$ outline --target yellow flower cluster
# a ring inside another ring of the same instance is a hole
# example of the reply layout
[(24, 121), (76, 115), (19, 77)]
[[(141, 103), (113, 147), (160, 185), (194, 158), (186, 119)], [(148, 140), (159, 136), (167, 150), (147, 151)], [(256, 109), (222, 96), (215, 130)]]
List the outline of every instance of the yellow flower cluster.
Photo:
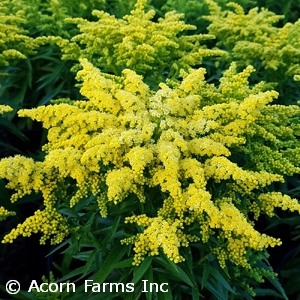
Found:
[[(218, 87), (207, 83), (204, 78), (205, 70), (200, 69), (182, 73), (183, 80), (172, 87), (161, 83), (158, 90), (153, 90), (133, 71), (125, 69), (120, 77), (104, 74), (85, 59), (82, 59), (82, 70), (78, 72), (78, 79), (82, 80), (81, 91), (86, 100), (42, 106), (35, 109), (19, 111), (19, 116), (32, 118), (43, 123), (44, 127), (49, 129), (48, 142), (43, 148), (47, 155), (41, 163), (20, 156), (4, 159), (0, 162), (0, 177), (8, 180), (8, 188), (17, 190), (11, 201), (33, 191), (42, 193), (46, 209), (29, 218), (4, 238), (4, 242), (10, 242), (19, 235), (26, 235), (39, 231), (43, 233), (42, 242), (54, 234), (53, 242), (61, 241), (68, 231), (65, 221), (53, 207), (63, 197), (70, 206), (93, 194), (103, 217), (109, 215), (108, 202), (117, 205), (128, 198), (147, 203), (152, 201), (148, 191), (160, 190), (164, 195), (157, 210), (157, 215), (128, 217), (125, 221), (143, 227), (143, 232), (122, 242), (135, 244), (135, 265), (139, 264), (147, 254), (158, 255), (160, 248), (174, 262), (181, 262), (180, 247), (200, 239), (206, 243), (214, 233), (223, 243), (215, 246), (222, 267), (227, 259), (244, 267), (248, 267), (247, 250), (260, 251), (266, 247), (279, 245), (281, 241), (261, 234), (255, 230), (239, 197), (251, 197), (260, 190), (273, 182), (284, 181), (274, 164), (281, 164), (284, 172), (299, 169), (299, 162), (293, 158), (293, 153), (300, 153), (297, 138), (299, 131), (296, 120), (288, 131), (274, 130), (274, 126), (288, 127), (290, 117), (298, 114), (295, 110), (269, 104), (278, 94), (272, 91), (262, 92), (264, 87), (258, 84), (250, 88), (247, 78), (254, 70), (250, 67), (238, 74), (235, 63), (225, 73)], [(263, 194), (258, 200), (260, 209), (269, 213), (270, 199), (275, 199), (276, 206), (298, 210), (296, 203), (274, 194)], [(269, 153), (260, 153), (256, 147), (271, 139), (270, 133), (274, 135), (276, 147), (269, 147)], [(279, 157), (273, 164), (272, 172), (256, 166), (256, 162), (260, 162), (263, 154), (265, 161), (271, 161), (272, 157)], [(289, 150), (284, 135), (287, 131), (293, 138), (293, 148)], [(75, 183), (71, 196), (67, 194), (69, 178)], [(246, 167), (240, 160), (248, 158)], [(191, 231), (190, 227), (197, 228), (197, 232)]]
[[(189, 239), (193, 240), (193, 238), (185, 235), (181, 232), (178, 234), (180, 223), (176, 222), (171, 222), (162, 218), (163, 217), (149, 218), (143, 214), (139, 216), (134, 216), (126, 218), (125, 223), (136, 223), (141, 226), (147, 227), (142, 234), (139, 235), (139, 239), (135, 243), (134, 251), (137, 253), (134, 258), (134, 262), (133, 265), (139, 265), (142, 261), (147, 253), (152, 256), (159, 255), (160, 247), (169, 258), (169, 259), (177, 263), (185, 260), (179, 253), (179, 249), (180, 245), (187, 245)], [(127, 243), (127, 239), (123, 239), (122, 243)]]
[(28, 158), (18, 155), (14, 157), (3, 158), (0, 162), (0, 178), (5, 178), (9, 181), (6, 187), (8, 188), (17, 190), (17, 192), (11, 196), (11, 202), (14, 202), (25, 195), (29, 194), (33, 191), (37, 193), (37, 192), (41, 191), (43, 195), (45, 205), (51, 205), (56, 199), (52, 193), (56, 186), (55, 173), (50, 169), (45, 169), (43, 162), (34, 162), (33, 158)]
[(13, 110), (10, 106), (6, 105), (0, 105), (0, 115), (4, 113), (13, 111)]
[(216, 182), (221, 182), (219, 181), (229, 179), (231, 176), (236, 185), (240, 187), (239, 191), (247, 193), (250, 193), (251, 191), (260, 187), (264, 187), (276, 181), (285, 182), (282, 176), (278, 174), (271, 174), (267, 172), (260, 172), (246, 171), (239, 167), (228, 159), (224, 157), (215, 157), (217, 156), (207, 160), (204, 170), (207, 177), (210, 178), (214, 178)]
[(7, 217), (16, 215), (16, 213), (15, 212), (11, 212), (7, 210), (2, 206), (0, 206), (0, 221), (5, 220)]
[(21, 235), (25, 237), (31, 236), (32, 233), (42, 233), (42, 237), (40, 239), (40, 244), (45, 244), (46, 240), (51, 239), (51, 244), (57, 244), (62, 242), (69, 233), (67, 224), (66, 219), (53, 208), (47, 208), (43, 211), (37, 210), (34, 215), (26, 219), (23, 224), (18, 224), (17, 228), (14, 229), (8, 234), (3, 238), (2, 243), (12, 243), (14, 239)]
[(281, 194), (283, 193), (277, 192), (269, 192), (271, 193), (266, 193), (258, 195), (258, 204), (260, 208), (260, 210), (266, 213), (270, 217), (274, 216), (274, 209), (275, 207), (279, 207), (285, 210), (289, 209), (291, 211), (298, 211), (300, 214), (300, 205), (298, 200), (296, 199), (292, 199), (290, 196), (286, 195)]

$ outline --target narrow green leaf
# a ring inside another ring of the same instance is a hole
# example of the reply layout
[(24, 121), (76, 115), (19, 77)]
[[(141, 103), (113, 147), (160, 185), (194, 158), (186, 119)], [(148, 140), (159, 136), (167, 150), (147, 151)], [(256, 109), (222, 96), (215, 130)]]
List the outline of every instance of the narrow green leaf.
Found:
[[(95, 212), (91, 214), (90, 213), (90, 217), (89, 214), (86, 214), (84, 215), (85, 219), (85, 224), (82, 228), (82, 230), (85, 234), (89, 235), (87, 234), (91, 233), (91, 229), (93, 222), (95, 218), (96, 212)], [(86, 219), (86, 218), (88, 218), (87, 222)]]
[(111, 272), (112, 270), (114, 265), (117, 264), (124, 255), (126, 252), (126, 247), (122, 245), (118, 244), (111, 250), (111, 251), (104, 263), (101, 267), (100, 271), (98, 273), (96, 278), (97, 278), (96, 282), (100, 284), (104, 282), (104, 281)]
[(147, 256), (144, 260), (138, 267), (134, 268), (134, 273), (132, 281), (135, 284), (139, 281), (148, 269), (152, 262), (153, 258), (153, 256)]
[[(285, 300), (288, 300), (288, 298), (285, 292), (277, 278), (274, 278), (267, 276), (267, 278), (277, 289), (282, 295), (283, 296)], [(269, 268), (265, 263), (261, 262), (257, 262), (257, 265), (260, 267), (265, 269), (266, 270), (270, 270), (270, 266)]]
[(203, 274), (201, 285), (202, 290), (203, 289), (206, 283), (210, 273), (210, 266), (208, 261), (205, 261), (204, 265)]
[(198, 289), (196, 288), (192, 288), (192, 299), (194, 300), (198, 300), (200, 298), (200, 294)]
[(278, 291), (280, 291), (281, 294), (285, 300), (288, 300), (288, 298), (285, 292), (277, 278), (275, 278), (267, 277), (268, 280), (276, 287)]
[[(56, 282), (60, 283), (58, 282), (63, 282), (69, 279), (79, 275), (82, 275), (84, 271), (85, 267), (84, 265), (83, 267), (81, 267), (77, 268), (61, 278)], [(91, 268), (87, 273), (86, 275), (94, 271), (94, 268)], [(76, 279), (75, 282), (77, 281)]]
[(225, 288), (229, 291), (235, 294), (235, 292), (230, 286), (226, 280), (224, 278), (216, 269), (212, 268), (210, 268), (210, 272), (215, 279)]
[(51, 90), (51, 92), (47, 93), (39, 102), (37, 105), (37, 106), (41, 106), (46, 104), (58, 94), (62, 88), (65, 83), (66, 82), (61, 82), (57, 87)]
[(90, 251), (86, 251), (73, 255), (73, 258), (83, 261), (87, 262), (89, 258), (92, 254), (94, 250), (88, 250)]
[(61, 214), (63, 214), (69, 217), (80, 218), (76, 210), (72, 208), (66, 207), (64, 208), (62, 208), (57, 211)]
[(95, 256), (98, 250), (96, 249), (94, 249), (90, 255), (88, 259), (84, 269), (83, 272), (83, 276), (85, 276), (89, 270), (95, 258)]
[(48, 254), (47, 254), (46, 258), (47, 257), (58, 251), (60, 249), (64, 247), (65, 245), (70, 243), (70, 239), (68, 239), (66, 240), (57, 246)]
[(16, 125), (1, 117), (0, 118), (0, 126), (6, 129), (24, 141), (29, 141), (29, 140), (21, 131)]
[(27, 84), (29, 87), (30, 89), (32, 86), (32, 67), (31, 60), (28, 58), (26, 58), (25, 62), (27, 66), (28, 70), (26, 78), (27, 80)]
[(89, 231), (88, 236), (91, 240), (92, 242), (92, 247), (94, 247), (98, 250), (100, 250), (105, 251), (106, 247), (105, 249), (105, 245), (106, 244), (102, 245), (97, 237), (91, 232), (90, 233)]
[(225, 300), (224, 297), (224, 295), (222, 294), (213, 287), (212, 284), (211, 284), (207, 281), (205, 285), (206, 290), (207, 289), (217, 297), (217, 299), (221, 300)]
[(271, 296), (278, 297), (282, 299), (283, 299), (283, 296), (276, 292), (276, 291), (269, 289), (254, 289), (253, 291), (255, 292), (256, 296)]
[(113, 266), (114, 269), (125, 268), (132, 267), (133, 259), (134, 258), (128, 258), (128, 259), (121, 261), (117, 263)]
[(187, 263), (188, 269), (190, 274), (193, 274), (193, 260), (192, 256), (191, 249), (192, 248), (188, 247), (185, 252), (185, 255), (184, 256)]
[[(91, 204), (93, 202), (95, 202), (96, 198), (95, 196), (91, 195), (87, 197), (80, 200), (74, 207), (75, 210), (79, 212), (80, 211), (84, 208), (85, 208)], [(97, 207), (96, 204), (95, 207)]]
[(186, 283), (190, 286), (193, 287), (195, 287), (195, 285), (191, 280), (189, 276), (178, 266), (167, 258), (163, 253), (161, 257), (157, 257), (154, 259), (167, 269), (173, 273), (177, 278)]
[[(153, 271), (151, 265), (150, 266), (146, 271), (145, 274), (145, 281), (146, 279), (148, 283), (153, 283)], [(151, 300), (152, 298), (153, 292), (154, 291), (150, 290), (146, 293), (146, 298), (147, 300)]]
[(111, 242), (111, 240), (116, 232), (117, 229), (119, 225), (121, 217), (121, 215), (120, 215), (116, 217), (113, 222), (111, 229), (108, 234), (104, 241), (104, 244), (107, 244), (110, 240)]
[(160, 284), (164, 283), (168, 283), (168, 292), (162, 292), (158, 293), (158, 299), (161, 300), (173, 300), (171, 288), (168, 280), (164, 275), (156, 273), (155, 276), (156, 274), (155, 278), (157, 278), (156, 281)]

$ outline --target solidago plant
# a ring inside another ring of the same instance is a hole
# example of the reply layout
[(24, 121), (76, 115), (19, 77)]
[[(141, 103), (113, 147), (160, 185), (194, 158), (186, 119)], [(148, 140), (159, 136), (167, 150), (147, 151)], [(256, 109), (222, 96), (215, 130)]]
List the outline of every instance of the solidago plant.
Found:
[(23, 28), (25, 22), (27, 21), (21, 11), (15, 14), (11, 14), (9, 5), (9, 1), (3, 0), (0, 4), (0, 35), (1, 39), (0, 44), (0, 67), (8, 66), (12, 61), (26, 58), (26, 55), (34, 53), (33, 49), (36, 47), (34, 40), (27, 35), (28, 32)]
[[(0, 160), (0, 178), (6, 180), (8, 189), (16, 190), (10, 198), (13, 203), (27, 195), (40, 194), (44, 205), (5, 236), (2, 243), (11, 243), (20, 236), (29, 236), (36, 232), (41, 234), (40, 243), (60, 244), (70, 236), (77, 240), (84, 214), (95, 212), (89, 219), (102, 220), (117, 217), (111, 228), (116, 231), (119, 223), (123, 226), (116, 234), (118, 243), (127, 254), (134, 268), (147, 265), (150, 257), (166, 257), (171, 266), (192, 288), (193, 300), (200, 295), (197, 286), (205, 287), (219, 299), (227, 299), (218, 289), (218, 281), (227, 291), (240, 297), (255, 295), (252, 287), (268, 278), (274, 284), (276, 275), (267, 263), (267, 248), (281, 245), (280, 239), (262, 233), (254, 226), (261, 215), (274, 216), (277, 208), (300, 212), (299, 201), (276, 190), (276, 183), (283, 183), (286, 177), (300, 173), (300, 106), (272, 104), (280, 95), (272, 87), (271, 80), (261, 81), (254, 68), (271, 69), (279, 74), (299, 80), (296, 23), (280, 29), (271, 25), (280, 18), (265, 10), (251, 10), (247, 16), (238, 4), (230, 3), (236, 12), (222, 12), (215, 2), (208, 0), (212, 13), (207, 19), (213, 23), (208, 28), (212, 34), (187, 35), (187, 31), (196, 30), (195, 26), (183, 23), (181, 15), (172, 10), (156, 21), (154, 10), (145, 11), (147, 0), (139, 0), (130, 14), (118, 19), (104, 11), (94, 10), (93, 15), (98, 19), (68, 18), (64, 22), (76, 24), (80, 32), (69, 40), (60, 37), (38, 38), (37, 41), (53, 41), (61, 47), (64, 58), (80, 62), (76, 78), (79, 82), (82, 100), (58, 99), (45, 106), (18, 110), (19, 117), (28, 117), (41, 123), (48, 131), (47, 142), (43, 147), (44, 157), (39, 161), (19, 155)], [(230, 64), (217, 83), (208, 83), (206, 71), (201, 65), (206, 57), (213, 57), (217, 66), (221, 59), (227, 59)], [(179, 272), (176, 266), (186, 264), (192, 269), (203, 268), (203, 277)], [(200, 41), (213, 38), (218, 37), (221, 50), (200, 45)], [(96, 237), (103, 229), (92, 233), (92, 225), (86, 225), (87, 236), (102, 249)], [(87, 267), (82, 278), (88, 273), (96, 252), (92, 251), (87, 258)], [(0, 206), (0, 220), (15, 214)], [(0, 113), (9, 112), (10, 108), (0, 106)], [(50, 1), (53, 6), (57, 7), (60, 1)], [(116, 265), (126, 267), (128, 260)], [(277, 282), (276, 288), (286, 297)], [(209, 273), (214, 279), (207, 283)], [(232, 287), (222, 277), (227, 276)]]
[(63, 19), (70, 17), (90, 17), (92, 9), (104, 9), (106, 0), (76, 0), (69, 2), (62, 0), (4, 0), (5, 7), (10, 9), (11, 14), (22, 14), (26, 19), (24, 26), (30, 32), (31, 36), (37, 37), (41, 35), (48, 36), (59, 36), (65, 38), (71, 38), (73, 30), (68, 29)]
[[(8, 217), (10, 216), (14, 216), (16, 214), (15, 212), (11, 212), (6, 209), (2, 206), (0, 206), (0, 221), (4, 220)], [(12, 110), (12, 108), (8, 106), (4, 105), (0, 105), (0, 115), (7, 112), (11, 112)]]
[[(8, 180), (8, 188), (18, 190), (10, 199), (15, 201), (27, 194), (41, 191), (44, 201), (44, 209), (38, 211), (4, 237), (3, 242), (11, 242), (20, 235), (27, 236), (38, 232), (42, 233), (41, 244), (50, 238), (53, 244), (62, 242), (72, 229), (68, 225), (67, 218), (58, 212), (59, 205), (65, 201), (72, 207), (83, 198), (92, 194), (97, 202), (101, 216), (107, 217), (111, 206), (125, 201), (129, 195), (134, 194), (137, 202), (145, 203), (151, 201), (157, 201), (157, 211), (151, 215), (140, 214), (127, 215), (124, 223), (136, 223), (144, 228), (143, 232), (131, 237), (123, 239), (122, 243), (134, 243), (134, 265), (140, 264), (146, 255), (158, 255), (160, 248), (175, 264), (185, 260), (179, 249), (199, 240), (206, 244), (213, 237), (217, 242), (210, 245), (210, 251), (216, 255), (221, 266), (225, 268), (228, 261), (247, 269), (251, 268), (250, 258), (258, 251), (281, 244), (280, 240), (260, 233), (254, 227), (250, 217), (253, 212), (256, 218), (262, 213), (273, 214), (275, 206), (300, 212), (298, 201), (280, 193), (268, 192), (263, 188), (274, 182), (283, 182), (282, 173), (291, 174), (299, 170), (298, 161), (291, 152), (299, 153), (299, 144), (295, 141), (286, 151), (287, 143), (285, 133), (287, 120), (299, 116), (300, 108), (296, 106), (286, 108), (270, 104), (279, 94), (273, 91), (261, 91), (263, 86), (259, 84), (250, 88), (247, 80), (254, 68), (248, 66), (242, 73), (237, 73), (235, 64), (224, 74), (219, 87), (206, 83), (203, 68), (182, 72), (182, 82), (172, 88), (162, 82), (158, 91), (151, 90), (133, 70), (125, 69), (120, 77), (104, 74), (85, 59), (81, 61), (83, 68), (78, 74), (78, 79), (82, 80), (81, 93), (87, 100), (62, 103), (19, 111), (19, 117), (29, 117), (42, 123), (49, 130), (48, 142), (43, 148), (46, 155), (43, 161), (34, 162), (31, 158), (18, 156), (2, 159), (0, 163), (0, 177)], [(274, 156), (278, 159), (271, 164), (268, 171), (257, 163), (261, 156), (271, 161)], [(151, 198), (151, 191), (158, 188), (165, 194), (165, 199), (156, 200)], [(298, 123), (295, 119), (288, 132), (292, 138), (298, 136)], [(255, 143), (270, 145), (265, 152), (257, 153)], [(68, 194), (70, 179), (76, 182), (76, 192)], [(239, 165), (238, 157), (246, 156), (247, 165)]]
[(199, 65), (204, 57), (213, 56), (222, 56), (226, 52), (215, 49), (208, 49), (204, 46), (200, 46), (200, 41), (208, 39), (214, 39), (214, 35), (203, 34), (191, 35), (181, 34), (185, 31), (192, 30), (196, 30), (196, 26), (186, 24), (182, 21), (183, 15), (175, 12), (176, 11), (167, 12), (163, 18), (159, 18), (157, 22), (153, 21), (155, 14), (155, 10), (145, 11), (147, 0), (138, 1), (130, 15), (127, 15), (120, 19), (103, 11), (94, 10), (93, 15), (97, 17), (99, 21), (89, 21), (82, 18), (66, 19), (66, 22), (76, 23), (81, 33), (73, 37), (70, 43), (62, 45), (62, 51), (64, 52), (63, 59), (68, 59), (77, 60), (80, 58), (86, 58), (96, 66), (101, 68), (106, 72), (121, 75), (123, 68), (129, 68), (144, 76), (145, 81), (155, 86), (159, 82), (163, 81), (167, 78), (176, 78), (179, 74), (179, 69), (188, 69), (189, 67)]
[(211, 0), (206, 0), (210, 9), (210, 15), (202, 17), (212, 22), (207, 28), (209, 33), (215, 35), (218, 40), (217, 46), (224, 50), (228, 51), (231, 60), (236, 62), (241, 68), (251, 64), (258, 69), (257, 80), (263, 80), (269, 82), (274, 82), (277, 89), (281, 94), (281, 102), (296, 102), (295, 95), (297, 91), (293, 85), (293, 76), (300, 74), (300, 60), (299, 37), (300, 21), (293, 23), (287, 23), (281, 28), (274, 25), (285, 16), (280, 16), (264, 8), (259, 11), (257, 7), (253, 8), (247, 13), (239, 4), (232, 2), (227, 3), (228, 9), (222, 10), (218, 3)]

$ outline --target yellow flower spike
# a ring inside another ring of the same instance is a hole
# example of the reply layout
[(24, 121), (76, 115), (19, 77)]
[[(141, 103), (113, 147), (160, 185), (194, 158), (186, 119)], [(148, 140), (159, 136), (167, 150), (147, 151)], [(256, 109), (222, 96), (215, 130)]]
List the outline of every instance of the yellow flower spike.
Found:
[(154, 157), (153, 155), (153, 151), (150, 149), (143, 148), (139, 146), (133, 148), (125, 155), (125, 159), (129, 159), (128, 160), (131, 166), (134, 171), (135, 172), (141, 176), (143, 175), (143, 171), (147, 164), (151, 163)]
[(69, 233), (69, 229), (66, 222), (66, 219), (53, 208), (49, 207), (43, 211), (37, 210), (34, 215), (26, 219), (23, 224), (19, 224), (16, 229), (14, 229), (8, 234), (3, 238), (2, 243), (12, 243), (17, 237), (21, 235), (25, 237), (29, 236), (33, 233), (41, 232), (42, 236), (40, 240), (40, 244), (44, 244), (47, 239), (51, 238), (51, 244), (58, 244), (62, 242)]
[(296, 81), (300, 81), (300, 75), (296, 74), (297, 75), (294, 75), (293, 79)]
[(0, 105), (0, 115), (4, 113), (13, 111), (13, 110), (10, 106), (6, 105)]
[(139, 265), (147, 253), (152, 256), (159, 255), (159, 248), (161, 248), (168, 257), (168, 258), (176, 263), (178, 263), (185, 260), (179, 253), (178, 248), (180, 245), (180, 240), (177, 235), (177, 227), (174, 222), (174, 224), (168, 224), (168, 222), (164, 220), (160, 217), (149, 219), (147, 221), (147, 225), (144, 223), (140, 223), (141, 218), (137, 217), (131, 220), (136, 222), (140, 225), (143, 224), (147, 227), (142, 234), (139, 235), (138, 239), (135, 243), (134, 251), (137, 253), (134, 257), (134, 265)]
[(206, 156), (204, 155), (211, 156), (230, 156), (230, 151), (223, 145), (208, 138), (200, 138), (198, 139), (194, 139), (189, 142), (188, 146), (191, 153), (200, 155), (201, 156)]
[(276, 207), (280, 207), (284, 210), (297, 211), (300, 213), (300, 205), (298, 200), (297, 199), (293, 199), (287, 195), (283, 195), (282, 193), (278, 192), (269, 192), (271, 193), (266, 193), (258, 195), (258, 201), (259, 201), (258, 205), (262, 211), (264, 211), (267, 215), (271, 217), (274, 216), (274, 208)]
[(207, 182), (205, 176), (204, 170), (202, 164), (195, 159), (191, 158), (185, 158), (187, 159), (182, 159), (180, 163), (180, 168), (183, 173), (183, 178), (188, 179), (188, 178), (192, 178), (196, 187), (204, 190)]
[(7, 217), (11, 216), (15, 216), (16, 214), (17, 213), (6, 210), (3, 206), (0, 206), (0, 221), (2, 221), (6, 219)]

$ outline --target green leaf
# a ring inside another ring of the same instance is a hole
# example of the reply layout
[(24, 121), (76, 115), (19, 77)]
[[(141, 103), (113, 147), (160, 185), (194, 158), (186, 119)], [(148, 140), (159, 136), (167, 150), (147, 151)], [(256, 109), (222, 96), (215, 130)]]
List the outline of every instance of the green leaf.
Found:
[(285, 300), (288, 300), (288, 298), (285, 292), (277, 278), (275, 278), (267, 277), (268, 280), (276, 287), (278, 291), (280, 291), (281, 294)]
[[(205, 288), (208, 290), (220, 300), (225, 300), (224, 298), (224, 294), (222, 294), (214, 288), (214, 286), (209, 282), (212, 280), (205, 282)], [(196, 276), (196, 279), (198, 283), (201, 283), (202, 282), (202, 278), (200, 276)]]
[(106, 244), (111, 241), (112, 238), (116, 232), (116, 231), (118, 228), (120, 222), (121, 216), (120, 214), (119, 216), (117, 216), (114, 220), (110, 231), (107, 235), (104, 241), (104, 244)]
[(10, 122), (2, 117), (0, 117), (0, 126), (6, 129), (16, 136), (23, 140), (24, 141), (29, 141), (29, 140), (21, 131), (16, 125), (11, 122)]
[(188, 268), (189, 274), (192, 275), (193, 273), (193, 259), (191, 249), (190, 247), (189, 247), (185, 249), (185, 253), (184, 257), (186, 261)]
[(87, 218), (90, 218), (87, 221), (85, 220), (85, 224), (82, 228), (83, 233), (86, 235), (90, 235), (91, 234), (92, 236), (91, 228), (93, 224), (93, 222), (95, 218), (96, 212), (89, 214), (85, 214), (85, 219)]
[(89, 196), (89, 197), (81, 199), (74, 207), (75, 210), (79, 212), (79, 211), (88, 206), (94, 201), (96, 200), (96, 197), (92, 195)]
[[(146, 279), (148, 283), (153, 283), (153, 271), (151, 265), (150, 266), (146, 271), (145, 274), (145, 281)], [(146, 298), (147, 300), (151, 300), (152, 298), (153, 292), (152, 290), (148, 290), (150, 291), (146, 293)]]
[(155, 278), (158, 278), (155, 280), (161, 284), (164, 283), (168, 283), (169, 286), (168, 291), (169, 292), (162, 292), (158, 293), (158, 299), (161, 300), (173, 300), (171, 289), (170, 285), (168, 280), (164, 275), (156, 273), (155, 276), (156, 274)]
[(147, 256), (141, 264), (135, 268), (134, 269), (134, 273), (132, 281), (135, 284), (139, 281), (148, 269), (152, 262), (153, 258), (153, 256)]
[(65, 83), (66, 82), (61, 82), (57, 87), (51, 90), (51, 92), (47, 93), (39, 102), (37, 105), (37, 106), (41, 106), (46, 104), (52, 99), (60, 92), (62, 88)]
[[(63, 282), (69, 279), (79, 275), (82, 275), (85, 269), (85, 266), (77, 268), (61, 278), (56, 282), (60, 283), (58, 282)], [(86, 275), (91, 273), (93, 272), (95, 268), (94, 267), (92, 268), (87, 272), (86, 271)], [(79, 280), (80, 278), (76, 280), (75, 281), (75, 282)]]
[(206, 283), (210, 273), (210, 266), (208, 261), (205, 261), (204, 265), (203, 274), (201, 285), (202, 290), (203, 289)]
[(104, 263), (101, 267), (100, 271), (96, 274), (96, 282), (100, 284), (104, 282), (104, 281), (111, 272), (113, 269), (115, 264), (117, 264), (124, 255), (126, 252), (126, 247), (122, 245), (118, 244), (111, 250), (111, 251)]
[(200, 294), (198, 289), (194, 288), (192, 288), (192, 299), (194, 300), (198, 300), (200, 298)]
[(64, 208), (62, 208), (57, 211), (61, 214), (67, 215), (65, 216), (72, 217), (78, 219), (80, 218), (76, 210), (72, 208), (66, 207)]
[(28, 69), (26, 78), (27, 80), (27, 84), (29, 88), (32, 88), (32, 67), (31, 60), (28, 58), (26, 58), (25, 63)]
[(97, 254), (98, 249), (94, 249), (90, 255), (88, 259), (85, 267), (83, 272), (83, 276), (85, 276), (88, 272), (89, 271), (92, 264), (95, 258), (96, 252)]
[(54, 248), (46, 257), (47, 257), (58, 251), (60, 249), (64, 247), (65, 245), (70, 243), (70, 239), (68, 239), (66, 240)]
[(228, 283), (220, 273), (214, 268), (210, 268), (210, 272), (213, 277), (217, 280), (217, 282), (221, 283), (223, 287), (227, 289), (229, 291), (235, 294), (235, 292), (230, 286)]
[(170, 261), (163, 253), (161, 257), (157, 257), (154, 259), (171, 272), (178, 278), (186, 283), (190, 286), (195, 288), (196, 287), (195, 285), (190, 278), (181, 268), (171, 261)]
[(255, 292), (256, 296), (272, 296), (282, 298), (284, 297), (275, 291), (270, 289), (254, 289), (253, 291)]
[(105, 248), (107, 244), (102, 245), (97, 237), (91, 232), (90, 232), (88, 233), (87, 234), (88, 238), (90, 238), (90, 239), (93, 243), (92, 242), (92, 247), (94, 247), (99, 250), (102, 249), (100, 250), (105, 251), (106, 248)]
[(134, 258), (128, 258), (128, 259), (121, 261), (117, 263), (113, 266), (114, 269), (125, 268), (132, 267), (133, 259)]
[(88, 250), (90, 251), (86, 251), (73, 255), (73, 258), (83, 261), (87, 262), (89, 258), (95, 250)]
[[(286, 300), (288, 300), (288, 298), (283, 288), (277, 278), (273, 278), (269, 276), (265, 277), (274, 285), (284, 298)], [(265, 263), (258, 261), (257, 264), (260, 268), (262, 268), (266, 270), (270, 270), (270, 266), (269, 268)]]
[(37, 81), (38, 82), (43, 82), (38, 86), (37, 91), (40, 90), (48, 85), (54, 84), (57, 80), (58, 79), (61, 72), (63, 68), (63, 66), (61, 65), (53, 69), (54, 68), (47, 69), (49, 70), (43, 70), (51, 73), (47, 73), (39, 78)]

